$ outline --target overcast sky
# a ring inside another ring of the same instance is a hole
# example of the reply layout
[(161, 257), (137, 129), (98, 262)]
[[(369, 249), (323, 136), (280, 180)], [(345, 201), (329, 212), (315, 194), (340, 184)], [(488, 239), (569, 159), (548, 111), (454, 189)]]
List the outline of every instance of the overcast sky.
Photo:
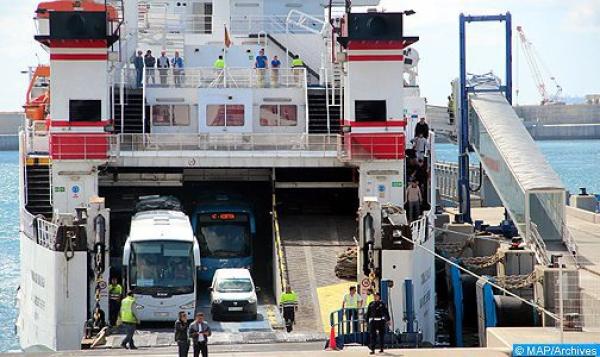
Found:
[[(382, 0), (382, 6), (389, 11), (411, 9), (418, 12), (405, 20), (405, 34), (420, 36), (420, 41), (413, 46), (420, 52), (421, 60), (419, 68), (422, 94), (428, 98), (429, 103), (444, 104), (450, 91), (449, 82), (458, 75), (458, 17), (461, 12), (474, 15), (503, 13), (509, 10), (512, 14), (514, 26), (521, 25), (539, 53), (545, 64), (564, 89), (564, 94), (574, 96), (600, 92), (600, 0), (392, 0)], [(33, 39), (34, 31), (33, 12), (39, 0), (0, 0), (0, 73), (3, 84), (0, 88), (0, 111), (20, 110), (24, 100), (27, 78), (21, 71), (38, 63), (38, 56), (42, 62), (47, 61), (47, 55)], [(468, 40), (469, 44), (468, 71), (475, 73), (493, 71), (503, 76), (503, 61), (504, 41), (502, 24), (473, 24), (468, 27)], [(535, 103), (540, 100), (529, 69), (519, 48), (514, 62), (515, 88), (520, 88), (518, 99), (520, 104)], [(515, 33), (514, 44), (518, 48), (518, 41)]]

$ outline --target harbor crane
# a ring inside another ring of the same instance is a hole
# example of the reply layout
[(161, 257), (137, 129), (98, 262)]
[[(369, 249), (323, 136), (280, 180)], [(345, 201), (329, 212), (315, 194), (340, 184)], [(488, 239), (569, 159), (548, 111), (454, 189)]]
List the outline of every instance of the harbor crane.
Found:
[[(531, 41), (529, 41), (524, 32), (522, 26), (517, 26), (516, 29), (519, 35), (520, 43), (525, 55), (525, 57), (530, 69), (537, 88), (541, 98), (541, 105), (556, 104), (560, 104), (560, 98), (562, 94), (562, 88), (559, 84), (554, 76), (550, 72)], [(555, 87), (555, 92), (550, 94), (544, 78), (544, 74), (547, 74), (550, 80)]]

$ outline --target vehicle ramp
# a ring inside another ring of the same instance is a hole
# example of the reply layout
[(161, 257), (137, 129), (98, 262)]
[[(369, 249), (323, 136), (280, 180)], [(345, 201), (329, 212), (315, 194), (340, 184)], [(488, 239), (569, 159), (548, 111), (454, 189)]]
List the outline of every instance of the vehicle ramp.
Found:
[[(296, 318), (295, 331), (323, 331), (323, 323), (328, 321), (322, 321), (321, 309), (329, 307), (320, 306), (317, 289), (346, 282), (336, 277), (335, 270), (337, 255), (355, 244), (356, 224), (355, 217), (350, 215), (302, 214), (282, 214), (279, 218), (280, 233), (287, 270), (288, 283), (298, 295), (299, 301), (299, 308)], [(339, 300), (340, 305), (344, 296), (340, 295)], [(335, 306), (336, 310), (341, 306)]]
[(549, 250), (560, 250), (566, 245), (573, 252), (570, 241), (565, 233), (565, 202), (566, 190), (559, 177), (547, 161), (527, 131), (511, 105), (502, 94), (494, 92), (471, 94), (469, 104), (470, 140), (488, 176), (519, 232), (533, 247), (541, 263), (547, 263)]

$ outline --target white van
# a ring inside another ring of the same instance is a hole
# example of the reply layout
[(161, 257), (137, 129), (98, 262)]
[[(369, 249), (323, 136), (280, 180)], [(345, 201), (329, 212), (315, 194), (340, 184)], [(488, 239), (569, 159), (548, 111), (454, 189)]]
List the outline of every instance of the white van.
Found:
[(227, 316), (246, 317), (256, 321), (257, 315), (257, 296), (256, 291), (259, 290), (255, 286), (249, 270), (247, 269), (217, 269), (213, 278), (211, 287), (209, 289), (211, 293), (211, 313), (214, 320), (218, 320), (223, 317)]

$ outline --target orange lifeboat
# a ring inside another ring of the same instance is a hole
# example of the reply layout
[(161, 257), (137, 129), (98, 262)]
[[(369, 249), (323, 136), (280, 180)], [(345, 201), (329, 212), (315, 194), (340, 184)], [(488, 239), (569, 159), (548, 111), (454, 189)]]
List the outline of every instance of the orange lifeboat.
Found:
[(24, 106), (26, 118), (32, 120), (44, 120), (47, 112), (47, 107), (50, 101), (50, 89), (49, 85), (50, 75), (50, 67), (47, 65), (39, 65), (33, 72), (28, 88), (26, 98), (26, 103)]

